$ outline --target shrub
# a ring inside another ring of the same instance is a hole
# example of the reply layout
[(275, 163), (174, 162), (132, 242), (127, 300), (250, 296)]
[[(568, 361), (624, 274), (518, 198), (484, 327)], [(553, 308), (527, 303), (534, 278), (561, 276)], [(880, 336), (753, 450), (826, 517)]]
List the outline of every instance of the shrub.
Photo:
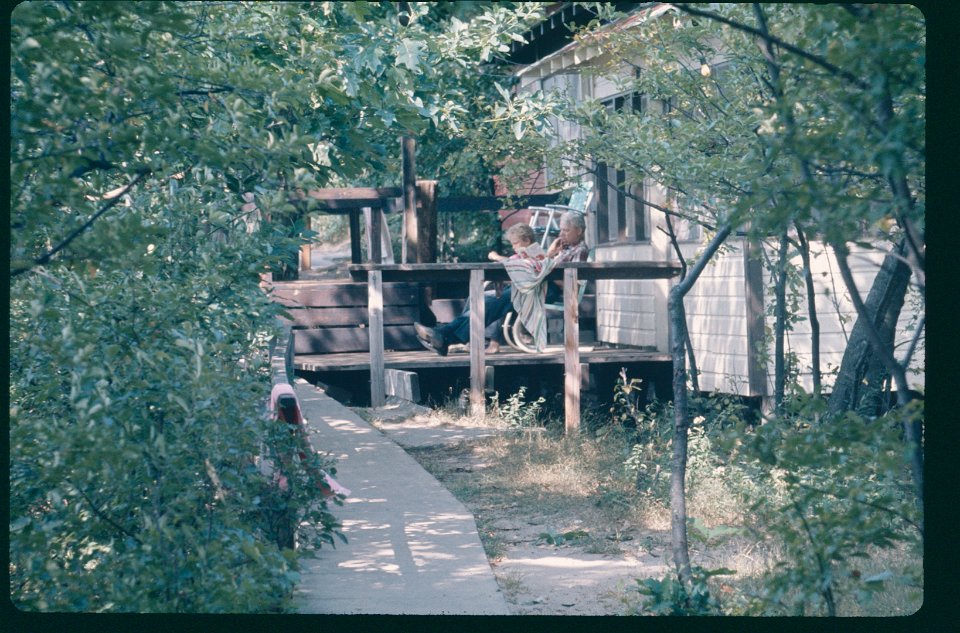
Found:
[[(277, 308), (256, 285), (268, 248), (240, 231), (231, 241), (191, 243), (199, 220), (186, 214), (151, 236), (153, 248), (137, 265), (114, 266), (108, 261), (91, 274), (62, 268), (22, 277), (11, 288), (10, 530), (11, 598), (20, 609), (45, 611), (244, 612), (281, 610), (298, 578), (295, 552), (281, 550), (256, 508), (278, 503), (253, 458), (288, 450), (289, 432), (264, 416), (270, 387), (267, 345)], [(317, 520), (319, 540), (330, 543), (337, 527), (303, 463), (292, 461), (285, 510)]]

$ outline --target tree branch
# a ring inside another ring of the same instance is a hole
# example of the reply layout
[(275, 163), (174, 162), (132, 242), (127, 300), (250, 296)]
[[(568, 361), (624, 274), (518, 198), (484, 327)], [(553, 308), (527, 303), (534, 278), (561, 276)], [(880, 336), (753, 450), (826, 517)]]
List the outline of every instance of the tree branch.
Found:
[(822, 57), (806, 51), (775, 36), (767, 34), (756, 28), (729, 19), (715, 13), (694, 8), (685, 4), (673, 4), (677, 9), (694, 16), (702, 17), (722, 23), (749, 34), (761, 37), (769, 44), (775, 44), (781, 48), (792, 53), (825, 69), (832, 74), (839, 76), (863, 90), (869, 90), (869, 85), (851, 73), (836, 66)]
[(112, 198), (82, 225), (73, 231), (56, 246), (48, 252), (40, 257), (34, 260), (31, 266), (16, 269), (11, 272), (10, 277), (13, 278), (32, 269), (37, 266), (45, 265), (60, 251), (67, 246), (96, 221), (100, 217), (119, 202), (123, 196), (142, 180), (147, 175), (148, 171), (142, 171), (121, 191)]
[(84, 490), (71, 481), (67, 480), (74, 489), (77, 490), (96, 515), (121, 533), (129, 537), (139, 544), (143, 542), (134, 534), (127, 529), (117, 523), (113, 518), (101, 511)]

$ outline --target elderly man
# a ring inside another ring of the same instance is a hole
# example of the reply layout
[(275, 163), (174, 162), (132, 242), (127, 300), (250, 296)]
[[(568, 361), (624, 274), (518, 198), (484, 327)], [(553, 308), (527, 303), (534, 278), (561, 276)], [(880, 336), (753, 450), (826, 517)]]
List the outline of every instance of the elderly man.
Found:
[[(547, 251), (546, 256), (558, 262), (584, 261), (588, 259), (589, 249), (584, 240), (586, 226), (583, 214), (569, 210), (560, 217), (560, 236), (553, 241)], [(419, 323), (414, 324), (419, 341), (427, 348), (445, 357), (450, 344), (463, 344), (469, 342), (469, 310), (466, 310), (452, 321), (431, 329)], [(503, 318), (512, 307), (511, 288), (508, 284), (499, 298), (491, 294), (485, 295), (485, 326), (489, 326)], [(547, 288), (546, 301), (552, 303), (560, 301), (562, 294), (562, 283), (550, 283)]]

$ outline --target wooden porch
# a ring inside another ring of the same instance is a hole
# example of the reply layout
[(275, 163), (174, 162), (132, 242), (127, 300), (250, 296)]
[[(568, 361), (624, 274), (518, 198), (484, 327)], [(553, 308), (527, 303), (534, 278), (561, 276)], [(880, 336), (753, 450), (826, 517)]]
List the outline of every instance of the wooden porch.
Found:
[[(500, 365), (563, 365), (564, 379), (565, 425), (568, 432), (577, 430), (580, 422), (580, 400), (584, 371), (592, 363), (620, 363), (670, 360), (667, 354), (639, 350), (581, 348), (579, 333), (578, 281), (606, 279), (659, 279), (672, 277), (679, 273), (679, 266), (669, 262), (642, 262), (572, 262), (560, 264), (548, 277), (549, 281), (562, 280), (564, 303), (564, 345), (536, 354), (507, 351), (489, 355), (485, 353), (483, 284), (485, 280), (504, 281), (508, 279), (503, 264), (487, 263), (358, 264), (349, 266), (352, 277), (358, 282), (366, 281), (366, 321), (363, 334), (367, 349), (333, 354), (297, 354), (294, 358), (295, 368), (313, 371), (351, 371), (369, 367), (371, 406), (381, 406), (386, 400), (386, 370), (469, 366), (471, 410), (478, 414), (485, 409), (485, 387), (488, 382), (488, 368)], [(384, 284), (436, 283), (441, 281), (463, 283), (469, 287), (470, 339), (466, 353), (456, 353), (443, 357), (426, 350), (388, 350), (385, 337), (385, 292), (392, 289)]]
[[(484, 335), (484, 281), (510, 281), (502, 263), (435, 263), (435, 234), (437, 203), (435, 181), (416, 181), (410, 169), (413, 161), (405, 155), (403, 188), (321, 190), (307, 194), (322, 211), (350, 214), (351, 260), (349, 271), (354, 283), (337, 288), (312, 287), (310, 282), (277, 282), (274, 297), (296, 312), (293, 367), (305, 371), (370, 371), (370, 402), (375, 408), (385, 403), (387, 370), (415, 370), (419, 368), (469, 367), (471, 409), (477, 414), (485, 409), (485, 390), (493, 366), (563, 366), (565, 425), (568, 432), (579, 428), (581, 387), (591, 364), (670, 361), (668, 353), (633, 349), (600, 349), (581, 345), (578, 296), (579, 281), (610, 279), (648, 280), (672, 278), (680, 273), (678, 264), (655, 261), (613, 262), (569, 262), (558, 265), (548, 278), (550, 282), (560, 281), (563, 288), (563, 344), (534, 355), (502, 348), (501, 353), (486, 355)], [(432, 292), (422, 291), (442, 282), (469, 288), (470, 340), (466, 352), (443, 357), (410, 343), (411, 324), (432, 301)], [(417, 263), (382, 263), (382, 237), (383, 213), (402, 209), (404, 216), (403, 260)], [(370, 263), (360, 263), (360, 213), (366, 213)], [(310, 263), (309, 247), (303, 247), (301, 265)], [(496, 199), (483, 202), (492, 207)]]

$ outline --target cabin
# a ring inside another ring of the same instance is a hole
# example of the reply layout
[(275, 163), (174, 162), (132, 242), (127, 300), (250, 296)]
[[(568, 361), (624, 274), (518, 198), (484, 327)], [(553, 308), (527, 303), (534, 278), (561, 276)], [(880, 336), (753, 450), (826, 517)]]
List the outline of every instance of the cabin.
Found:
[[(700, 390), (767, 399), (774, 393), (773, 342), (772, 287), (770, 274), (759, 261), (777, 257), (769, 246), (749, 242), (743, 234), (729, 237), (724, 250), (716, 256), (685, 299), (688, 326), (698, 366)], [(627, 108), (656, 110), (659, 106), (642, 95), (619, 93), (614, 81), (583, 70), (612, 62), (599, 47), (574, 41), (566, 24), (584, 25), (593, 17), (576, 3), (554, 3), (545, 20), (526, 35), (527, 43), (514, 43), (510, 56), (518, 65), (515, 75), (519, 92), (562, 90), (578, 99), (595, 99), (615, 110)], [(653, 182), (627, 182), (624, 172), (600, 163), (593, 166), (592, 178), (596, 192), (588, 218), (588, 242), (595, 246), (597, 262), (676, 261), (676, 257), (665, 231), (665, 215), (650, 204), (668, 208), (673, 204), (667, 191)], [(676, 277), (653, 280), (606, 280), (596, 282), (596, 339), (603, 344), (665, 352), (669, 351), (668, 292)], [(856, 314), (839, 274), (834, 256), (823, 243), (812, 241), (810, 246), (820, 333), (821, 368), (824, 388), (829, 391), (834, 371), (838, 369)], [(801, 384), (808, 390), (812, 389), (810, 324), (800, 320), (786, 336), (787, 353), (795, 356)], [(896, 336), (897, 351), (906, 350), (923, 322), (923, 308), (917, 290), (911, 287), (899, 320)], [(866, 296), (883, 259), (882, 252), (853, 246), (849, 262), (862, 297)], [(668, 3), (615, 3), (630, 14), (616, 28), (631, 28), (648, 19), (669, 19), (672, 8)], [(703, 235), (697, 226), (674, 220), (684, 258), (692, 258), (702, 245)], [(910, 366), (910, 388), (922, 391), (924, 380), (924, 341), (922, 332)], [(567, 140), (581, 133), (567, 122), (557, 125), (558, 135)], [(538, 180), (541, 185), (554, 179), (544, 171)], [(634, 68), (620, 61), (622, 73), (632, 73)], [(629, 60), (642, 68), (643, 59)], [(639, 201), (622, 192), (630, 191)], [(801, 265), (797, 255), (792, 263)]]

